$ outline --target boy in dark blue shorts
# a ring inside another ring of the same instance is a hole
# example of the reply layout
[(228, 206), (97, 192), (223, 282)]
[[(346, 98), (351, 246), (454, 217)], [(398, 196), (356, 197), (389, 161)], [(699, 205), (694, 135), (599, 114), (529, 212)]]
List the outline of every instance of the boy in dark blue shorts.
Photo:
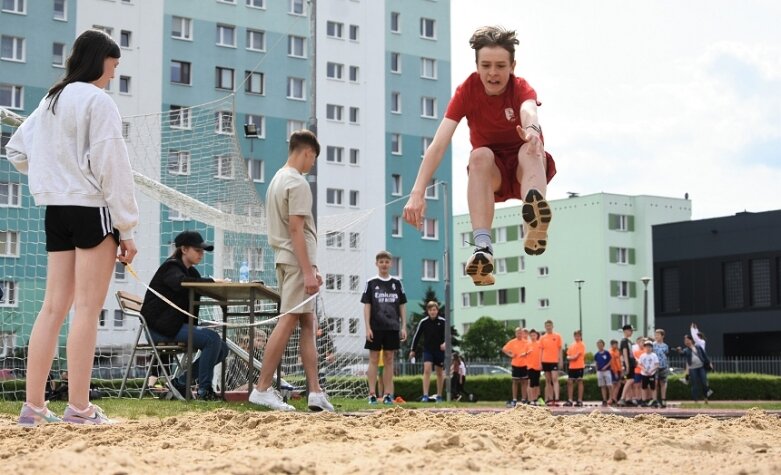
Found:
[(425, 341), (423, 355), (424, 366), (422, 402), (429, 402), (430, 379), (432, 368), (436, 366), (437, 380), (437, 395), (434, 402), (440, 402), (444, 384), (445, 334), (445, 319), (439, 315), (439, 304), (434, 301), (429, 301), (426, 306), (428, 318), (422, 319), (417, 328), (411, 344), (410, 358), (414, 357), (418, 342), (422, 336)]

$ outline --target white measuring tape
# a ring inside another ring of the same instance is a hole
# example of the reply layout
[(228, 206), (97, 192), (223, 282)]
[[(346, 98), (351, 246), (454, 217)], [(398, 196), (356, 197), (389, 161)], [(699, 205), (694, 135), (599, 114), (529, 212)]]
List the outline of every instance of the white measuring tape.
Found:
[[(295, 310), (299, 309), (318, 296), (320, 292), (317, 292), (288, 311), (265, 320), (251, 324), (236, 323), (209, 321), (202, 321), (203, 325), (198, 325), (204, 327), (217, 327), (236, 328), (253, 327), (273, 324), (281, 317), (285, 315), (296, 313)], [(148, 285), (142, 280), (138, 276), (130, 264), (125, 263), (126, 268), (134, 278), (148, 290), (172, 307), (186, 316), (191, 319), (199, 320), (198, 317), (181, 308), (169, 299)], [(249, 304), (254, 305), (254, 301)]]

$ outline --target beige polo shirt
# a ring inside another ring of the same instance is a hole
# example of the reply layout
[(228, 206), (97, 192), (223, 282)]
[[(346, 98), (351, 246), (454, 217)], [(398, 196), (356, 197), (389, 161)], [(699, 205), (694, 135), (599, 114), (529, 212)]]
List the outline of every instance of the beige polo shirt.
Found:
[(317, 236), (312, 211), (313, 200), (309, 184), (302, 173), (291, 167), (283, 167), (275, 174), (268, 187), (266, 197), (268, 236), (269, 242), (275, 252), (275, 263), (298, 265), (288, 228), (290, 215), (304, 216), (304, 233), (309, 259), (312, 265), (316, 265)]

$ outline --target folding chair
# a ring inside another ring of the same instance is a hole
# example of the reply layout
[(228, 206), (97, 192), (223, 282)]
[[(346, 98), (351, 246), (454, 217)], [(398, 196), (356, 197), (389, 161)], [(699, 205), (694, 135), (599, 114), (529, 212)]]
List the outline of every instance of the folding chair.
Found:
[(140, 400), (147, 390), (152, 391), (147, 387), (153, 364), (157, 364), (162, 373), (161, 377), (165, 382), (170, 392), (176, 399), (185, 400), (184, 396), (173, 385), (172, 377), (162, 360), (161, 355), (173, 355), (178, 364), (177, 356), (186, 353), (186, 343), (174, 342), (153, 342), (146, 320), (140, 312), (143, 300), (140, 296), (124, 291), (116, 291), (116, 297), (120, 308), (124, 315), (139, 318), (140, 324), (136, 336), (133, 349), (125, 371), (118, 397), (122, 397), (132, 368), (134, 366), (136, 354), (151, 354), (152, 356), (147, 365), (144, 380), (139, 396)]

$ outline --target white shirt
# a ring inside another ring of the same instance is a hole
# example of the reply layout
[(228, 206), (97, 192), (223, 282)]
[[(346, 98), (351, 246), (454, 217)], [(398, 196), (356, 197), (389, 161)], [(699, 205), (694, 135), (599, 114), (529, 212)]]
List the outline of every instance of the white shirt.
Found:
[(655, 373), (659, 366), (659, 361), (658, 357), (655, 353), (651, 352), (652, 353), (644, 353), (639, 357), (638, 361), (641, 371), (641, 375), (646, 376), (651, 376)]

